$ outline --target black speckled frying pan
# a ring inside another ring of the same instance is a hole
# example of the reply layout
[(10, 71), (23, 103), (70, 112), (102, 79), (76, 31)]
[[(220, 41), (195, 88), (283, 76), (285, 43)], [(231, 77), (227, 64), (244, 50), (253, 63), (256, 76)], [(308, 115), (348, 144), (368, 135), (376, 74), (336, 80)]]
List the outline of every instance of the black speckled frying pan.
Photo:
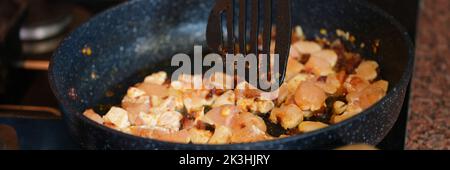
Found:
[[(379, 62), (383, 79), (390, 81), (389, 93), (379, 102), (360, 114), (341, 123), (314, 132), (271, 141), (244, 144), (218, 145), (175, 144), (132, 136), (102, 126), (84, 117), (82, 113), (85, 109), (95, 107), (100, 113), (113, 104), (119, 104), (128, 87), (142, 80), (145, 75), (161, 69), (167, 70), (171, 56), (177, 53), (192, 53), (194, 44), (204, 45), (206, 24), (209, 13), (215, 1), (195, 0), (135, 0), (113, 8), (97, 16), (76, 30), (66, 38), (54, 55), (50, 64), (49, 81), (64, 113), (64, 118), (72, 134), (83, 147), (90, 149), (325, 149), (352, 143), (366, 143), (375, 145), (381, 141), (391, 128), (396, 120), (402, 105), (413, 67), (413, 46), (405, 30), (391, 17), (379, 9), (359, 0), (293, 0), (293, 25), (301, 25), (308, 38), (319, 36), (321, 27), (330, 30), (329, 39), (337, 38), (330, 33), (337, 29), (349, 31), (357, 38), (357, 42), (364, 42), (367, 47), (362, 49), (357, 46), (351, 48)], [(378, 52), (374, 54), (370, 44), (380, 41)]]

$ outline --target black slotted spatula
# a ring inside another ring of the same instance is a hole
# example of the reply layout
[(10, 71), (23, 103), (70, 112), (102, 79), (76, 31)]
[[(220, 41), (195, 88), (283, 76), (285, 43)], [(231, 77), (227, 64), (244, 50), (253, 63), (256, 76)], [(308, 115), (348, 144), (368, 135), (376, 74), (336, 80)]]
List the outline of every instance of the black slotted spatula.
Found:
[[(214, 51), (219, 53), (225, 51), (230, 54), (234, 54), (241, 53), (245, 55), (252, 54), (259, 56), (260, 52), (269, 56), (272, 39), (272, 28), (274, 25), (276, 29), (275, 44), (275, 54), (279, 55), (279, 74), (271, 74), (269, 73), (265, 76), (275, 75), (275, 80), (270, 83), (278, 83), (279, 85), (283, 82), (288, 59), (291, 41), (291, 0), (239, 0), (238, 31), (237, 39), (235, 36), (235, 0), (217, 0), (215, 5), (209, 17), (206, 33), (208, 47)], [(258, 58), (258, 75), (257, 80), (262, 79), (261, 67), (266, 67), (269, 71), (271, 62), (268, 56), (266, 64), (262, 66)], [(226, 29), (227, 35), (225, 36), (222, 30), (222, 16), (226, 15)], [(258, 37), (262, 31), (262, 49), (259, 50)], [(249, 43), (247, 43), (247, 23), (250, 23), (250, 30)], [(258, 82), (258, 89), (265, 91), (272, 91), (277, 89), (262, 89)], [(247, 10), (250, 9), (250, 17), (247, 17)], [(273, 6), (276, 12), (273, 18)], [(278, 4), (274, 5), (275, 1)], [(227, 42), (224, 41), (226, 37)]]

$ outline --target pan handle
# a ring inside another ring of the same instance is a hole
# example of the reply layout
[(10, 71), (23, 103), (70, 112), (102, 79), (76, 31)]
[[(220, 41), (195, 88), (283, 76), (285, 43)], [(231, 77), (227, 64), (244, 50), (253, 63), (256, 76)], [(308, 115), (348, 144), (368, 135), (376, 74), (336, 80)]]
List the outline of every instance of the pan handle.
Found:
[(348, 145), (336, 148), (335, 150), (380, 150), (374, 146), (366, 144), (350, 144), (352, 145)]

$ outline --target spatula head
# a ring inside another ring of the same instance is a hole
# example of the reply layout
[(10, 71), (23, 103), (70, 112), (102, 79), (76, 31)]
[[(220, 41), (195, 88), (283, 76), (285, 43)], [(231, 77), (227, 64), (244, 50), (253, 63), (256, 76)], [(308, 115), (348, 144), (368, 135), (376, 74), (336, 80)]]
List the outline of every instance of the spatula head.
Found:
[[(227, 54), (241, 54), (245, 55), (252, 54), (258, 57), (257, 67), (255, 66), (246, 67), (246, 73), (245, 80), (249, 83), (248, 68), (257, 68), (257, 84), (250, 83), (262, 91), (276, 91), (283, 81), (290, 50), (291, 38), (291, 4), (290, 0), (239, 0), (238, 6), (239, 10), (235, 10), (236, 6), (235, 0), (217, 0), (215, 5), (209, 17), (206, 33), (206, 38), (208, 46), (211, 50), (222, 55)], [(275, 31), (276, 36), (274, 36), (275, 40), (272, 40), (272, 28), (276, 28)], [(271, 57), (267, 57), (263, 60), (262, 54), (275, 58), (270, 60)], [(260, 36), (263, 44), (259, 44), (258, 39)], [(275, 47), (274, 51), (269, 50), (273, 44)], [(235, 16), (238, 16), (238, 22), (235, 22)], [(234, 32), (237, 26), (238, 33)], [(251, 30), (246, 30), (248, 25)], [(235, 11), (239, 11), (237, 14)]]

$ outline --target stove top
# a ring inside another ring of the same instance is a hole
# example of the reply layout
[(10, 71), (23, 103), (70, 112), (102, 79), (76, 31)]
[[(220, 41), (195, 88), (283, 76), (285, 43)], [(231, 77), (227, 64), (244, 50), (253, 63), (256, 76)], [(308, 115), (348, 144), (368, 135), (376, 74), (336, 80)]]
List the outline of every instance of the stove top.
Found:
[[(71, 138), (64, 123), (61, 118), (61, 113), (57, 105), (57, 101), (50, 89), (47, 79), (47, 71), (48, 61), (52, 52), (56, 46), (51, 46), (53, 42), (59, 43), (64, 36), (96, 13), (116, 4), (116, 3), (88, 4), (78, 4), (70, 3), (61, 5), (69, 10), (70, 13), (63, 12), (62, 15), (69, 16), (70, 22), (65, 24), (63, 30), (49, 37), (46, 37), (41, 40), (31, 40), (28, 38), (40, 38), (35, 36), (30, 36), (22, 37), (22, 46), (28, 47), (44, 46), (46, 51), (33, 51), (31, 47), (28, 52), (18, 57), (14, 65), (16, 67), (9, 74), (13, 75), (9, 81), (10, 82), (5, 94), (0, 94), (0, 149), (79, 149), (79, 145)], [(394, 16), (407, 28), (412, 38), (415, 39), (417, 15), (418, 11), (419, 0), (368, 0), (379, 6)], [(399, 118), (393, 128), (383, 141), (377, 147), (389, 150), (400, 150), (404, 148), (406, 125), (408, 111), (409, 91)], [(31, 30), (36, 27), (28, 27), (22, 30)], [(34, 21), (28, 25), (39, 23)]]

